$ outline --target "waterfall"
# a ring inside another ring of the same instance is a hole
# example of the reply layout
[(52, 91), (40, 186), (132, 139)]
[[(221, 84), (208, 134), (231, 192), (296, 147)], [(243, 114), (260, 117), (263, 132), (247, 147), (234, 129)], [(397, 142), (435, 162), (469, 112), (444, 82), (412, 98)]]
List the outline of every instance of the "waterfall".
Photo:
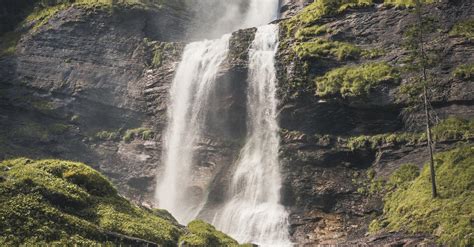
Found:
[(186, 223), (196, 217), (205, 201), (205, 196), (198, 198), (193, 197), (191, 192), (186, 190), (188, 184), (192, 183), (193, 177), (191, 173), (194, 160), (194, 146), (201, 136), (205, 121), (209, 93), (213, 87), (220, 65), (227, 58), (230, 35), (225, 35), (217, 40), (196, 42), (188, 44), (185, 48), (182, 60), (179, 65), (170, 90), (170, 103), (168, 111), (168, 126), (164, 133), (163, 148), (163, 159), (165, 166), (165, 170), (158, 182), (155, 197), (160, 207), (168, 210), (182, 223)]
[[(236, 164), (228, 164), (235, 169), (227, 195), (228, 200), (215, 212), (213, 222), (219, 229), (229, 234), (241, 242), (251, 242), (264, 246), (290, 246), (288, 230), (288, 215), (285, 209), (280, 203), (281, 180), (278, 160), (279, 141), (277, 117), (276, 76), (274, 61), (278, 43), (278, 25), (269, 25), (258, 28), (255, 38), (249, 51), (249, 74), (247, 94), (247, 139)], [(210, 93), (214, 87), (220, 65), (224, 62), (228, 54), (230, 35), (224, 35), (221, 39), (191, 43), (186, 46), (170, 90), (170, 102), (168, 112), (168, 124), (163, 136), (163, 158), (164, 168), (158, 179), (155, 197), (159, 206), (171, 212), (181, 224), (185, 224), (196, 217), (205, 206), (207, 197), (207, 188), (201, 193), (194, 193), (191, 185), (199, 182), (192, 172), (195, 162), (196, 144), (203, 135), (208, 114)], [(245, 19), (237, 26), (228, 27), (230, 32), (237, 28), (263, 25), (276, 18), (279, 0), (251, 0)]]
[(242, 149), (234, 171), (229, 190), (229, 199), (220, 211), (216, 215), (213, 222), (217, 228), (227, 233), (241, 242), (251, 242), (264, 246), (286, 246), (291, 245), (288, 233), (288, 214), (280, 202), (280, 190), (282, 181), (280, 175), (278, 154), (279, 148), (279, 127), (277, 121), (276, 74), (274, 62), (278, 41), (278, 27), (274, 25), (259, 27), (249, 53), (249, 72), (248, 101), (247, 105), (248, 111), (247, 127), (248, 131), (246, 143)]

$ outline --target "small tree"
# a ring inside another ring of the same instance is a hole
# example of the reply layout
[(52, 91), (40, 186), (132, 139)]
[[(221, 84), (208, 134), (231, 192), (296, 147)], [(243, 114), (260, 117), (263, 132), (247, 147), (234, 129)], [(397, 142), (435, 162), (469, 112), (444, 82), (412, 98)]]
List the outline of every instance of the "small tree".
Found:
[(437, 192), (435, 170), (433, 154), (432, 125), (433, 116), (430, 101), (430, 88), (428, 70), (435, 66), (437, 59), (435, 53), (428, 51), (427, 44), (425, 36), (429, 33), (435, 31), (435, 21), (431, 18), (423, 17), (423, 6), (420, 0), (415, 0), (415, 7), (414, 11), (416, 16), (416, 22), (413, 26), (408, 28), (405, 34), (406, 41), (405, 46), (410, 54), (407, 57), (408, 66), (406, 66), (407, 70), (415, 74), (412, 83), (405, 85), (400, 92), (407, 94), (410, 105), (409, 109), (412, 111), (423, 111), (426, 131), (427, 143), (427, 147), (430, 158), (430, 167), (432, 191), (433, 198), (436, 198), (438, 194)]

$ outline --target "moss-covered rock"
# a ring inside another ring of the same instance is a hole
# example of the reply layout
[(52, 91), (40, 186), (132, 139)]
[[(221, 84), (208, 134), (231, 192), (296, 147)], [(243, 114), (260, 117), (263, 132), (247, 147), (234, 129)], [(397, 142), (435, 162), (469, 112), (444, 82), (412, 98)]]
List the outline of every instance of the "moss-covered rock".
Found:
[[(120, 196), (108, 180), (96, 171), (84, 164), (58, 160), (44, 160), (36, 161), (23, 158), (0, 162), (0, 175), (3, 179), (0, 183), (0, 227), (2, 231), (0, 235), (0, 244), (9, 246), (24, 244), (32, 244), (73, 243), (86, 245), (96, 243), (110, 242), (116, 244), (122, 244), (127, 243), (127, 238), (139, 238), (134, 241), (147, 241), (165, 246), (176, 246), (183, 229), (174, 222), (160, 216), (151, 210), (135, 206)], [(125, 236), (116, 237), (121, 234)]]
[(239, 246), (238, 242), (221, 232), (217, 230), (211, 225), (201, 220), (196, 220), (188, 223), (188, 228), (189, 232), (185, 235), (180, 238), (180, 245), (185, 246), (199, 247), (214, 246)]
[[(465, 146), (446, 152), (440, 153), (435, 156), (437, 181), (439, 197), (433, 199), (431, 193), (430, 170), (427, 164), (417, 179), (402, 179), (403, 185), (385, 197), (384, 213), (382, 219), (374, 221), (371, 225), (371, 230), (375, 231), (383, 229), (387, 230), (406, 231), (413, 233), (428, 233), (438, 237), (439, 243), (455, 246), (474, 246), (474, 230), (472, 223), (474, 212), (474, 196), (472, 192), (474, 188), (474, 146)], [(406, 170), (413, 171), (410, 167), (399, 174), (406, 174)]]
[(384, 82), (397, 82), (399, 78), (398, 72), (391, 66), (385, 63), (368, 63), (358, 66), (348, 66), (332, 70), (325, 74), (324, 76), (316, 78), (316, 94), (321, 97), (334, 96), (339, 95), (343, 97), (354, 96), (363, 96), (369, 94), (370, 90)]

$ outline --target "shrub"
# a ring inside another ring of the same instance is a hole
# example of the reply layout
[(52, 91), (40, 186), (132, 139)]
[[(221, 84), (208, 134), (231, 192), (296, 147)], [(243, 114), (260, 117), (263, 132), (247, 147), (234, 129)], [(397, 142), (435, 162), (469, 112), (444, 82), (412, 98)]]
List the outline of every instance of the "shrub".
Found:
[(368, 63), (356, 67), (352, 66), (348, 66), (332, 70), (325, 74), (324, 76), (316, 78), (316, 95), (323, 97), (339, 95), (343, 97), (354, 96), (360, 96), (367, 95), (370, 91), (370, 90), (384, 82), (398, 82), (399, 76), (398, 72), (391, 66), (385, 63)]
[(128, 142), (129, 142), (135, 139), (135, 138), (139, 138), (143, 140), (148, 140), (153, 139), (155, 134), (151, 129), (145, 128), (141, 127), (143, 128), (139, 128), (127, 130), (123, 138), (123, 141)]
[(110, 131), (104, 130), (96, 133), (94, 137), (99, 140), (106, 141), (114, 141), (119, 139), (120, 135), (118, 131)]

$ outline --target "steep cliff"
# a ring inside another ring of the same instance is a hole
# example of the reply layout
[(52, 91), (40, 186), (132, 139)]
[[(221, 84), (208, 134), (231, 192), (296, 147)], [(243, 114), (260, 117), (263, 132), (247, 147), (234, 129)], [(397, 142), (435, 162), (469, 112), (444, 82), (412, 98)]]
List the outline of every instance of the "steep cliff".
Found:
[[(389, 3), (398, 1), (318, 1), (283, 1), (280, 24), (280, 44), (277, 61), (279, 88), (282, 147), (280, 153), (283, 177), (283, 203), (291, 212), (291, 234), (294, 242), (305, 244), (403, 244), (433, 243), (440, 232), (424, 230), (414, 234), (407, 229), (385, 229), (383, 225), (368, 235), (370, 222), (383, 218), (384, 198), (394, 190), (385, 184), (403, 164), (412, 163), (421, 168), (428, 159), (422, 125), (424, 116), (418, 111), (407, 111), (410, 105), (407, 91), (417, 74), (406, 69), (410, 55), (406, 44), (416, 19), (412, 8)], [(57, 9), (50, 7), (34, 11), (13, 31), (2, 34), (0, 45), (0, 159), (22, 156), (37, 158), (55, 157), (92, 164), (116, 185), (121, 194), (143, 204), (152, 205), (157, 173), (161, 172), (162, 133), (165, 128), (168, 92), (185, 43), (199, 36), (190, 37), (187, 31), (198, 23), (193, 17), (197, 12), (189, 12), (178, 4), (135, 5), (121, 4), (81, 4), (66, 4)], [(425, 16), (437, 26), (427, 36), (429, 49), (438, 57), (429, 72), (433, 82), (431, 89), (431, 106), (437, 117), (436, 136), (436, 152), (451, 150), (459, 145), (473, 145), (473, 85), (472, 66), (474, 62), (472, 27), (473, 4), (470, 0), (445, 1), (424, 6)], [(206, 208), (210, 211), (223, 200), (233, 161), (237, 159), (246, 131), (246, 82), (248, 71), (248, 49), (254, 37), (255, 28), (238, 31), (232, 34), (229, 57), (222, 67), (217, 82), (206, 130), (197, 147), (200, 163), (194, 168), (201, 176), (196, 183), (185, 184), (198, 194), (203, 193), (203, 184), (210, 184), (211, 197)]]

